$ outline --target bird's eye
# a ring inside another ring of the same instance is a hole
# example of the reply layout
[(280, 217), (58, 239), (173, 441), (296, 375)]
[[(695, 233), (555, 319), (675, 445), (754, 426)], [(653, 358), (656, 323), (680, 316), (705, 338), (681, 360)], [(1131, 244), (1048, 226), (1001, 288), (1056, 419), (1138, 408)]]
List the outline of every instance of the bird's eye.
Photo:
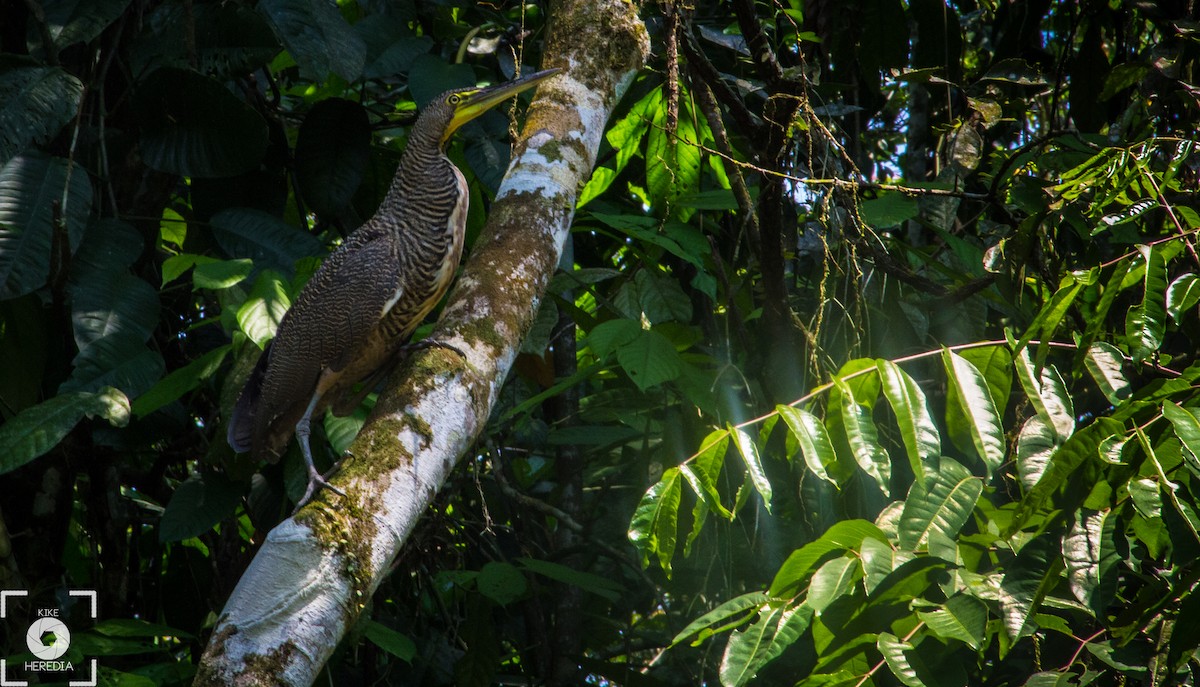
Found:
[(460, 103), (461, 99), (460, 95), (456, 94), (452, 94), (447, 98), (447, 102), (451, 105), (456, 105)]

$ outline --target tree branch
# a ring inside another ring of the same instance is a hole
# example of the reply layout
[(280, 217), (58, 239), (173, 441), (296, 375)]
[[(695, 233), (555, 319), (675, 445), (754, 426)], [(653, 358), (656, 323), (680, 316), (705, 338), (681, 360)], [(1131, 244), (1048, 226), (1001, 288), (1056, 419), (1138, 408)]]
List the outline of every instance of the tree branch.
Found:
[(227, 602), (204, 655), (195, 684), (311, 684), (341, 638), (356, 621), (415, 524), (460, 457), (481, 432), (545, 290), (570, 227), (579, 188), (592, 171), (607, 118), (648, 54), (648, 38), (632, 4), (619, 0), (565, 0), (554, 6), (544, 66), (563, 66), (568, 71), (543, 84), (531, 106), (521, 139), (515, 143), (513, 164), (498, 193), (487, 224), (432, 336), (463, 351), (465, 356), (439, 348), (424, 351), (405, 362), (378, 401), (333, 483), (348, 495), (343, 498), (326, 490), (316, 501), (272, 531)]

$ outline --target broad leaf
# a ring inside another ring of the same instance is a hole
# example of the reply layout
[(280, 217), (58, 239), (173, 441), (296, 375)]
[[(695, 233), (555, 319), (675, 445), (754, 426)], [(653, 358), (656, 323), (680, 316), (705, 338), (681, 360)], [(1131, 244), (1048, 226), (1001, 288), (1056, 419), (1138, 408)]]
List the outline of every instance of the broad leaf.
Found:
[(771, 507), (772, 487), (764, 471), (757, 446), (749, 434), (731, 425), (728, 430), (735, 446), (745, 465), (752, 484), (763, 500), (765, 509), (770, 512)]
[(1000, 588), (999, 598), (1004, 626), (1010, 638), (1017, 639), (1036, 630), (1031, 621), (1048, 591), (1058, 580), (1063, 567), (1062, 557), (1057, 555), (1060, 543), (1048, 534), (1043, 534), (1024, 546), (1015, 558), (1007, 566)]
[(1117, 551), (1115, 537), (1118, 518), (1109, 510), (1094, 512), (1081, 511), (1076, 514), (1075, 521), (1063, 542), (1063, 551), (1069, 584), (1072, 592), (1079, 601), (1089, 608), (1097, 618), (1104, 618), (1106, 609), (1115, 597), (1121, 558)]
[(857, 550), (868, 537), (887, 543), (887, 536), (875, 524), (862, 520), (843, 520), (836, 523), (817, 539), (794, 551), (779, 568), (767, 593), (774, 598), (792, 597), (798, 594), (808, 577), (814, 566), (828, 555), (835, 552)]
[(214, 375), (232, 347), (229, 343), (206, 353), (195, 360), (167, 375), (146, 392), (138, 397), (132, 404), (132, 411), (137, 417), (141, 418), (174, 401), (196, 388), (203, 382)]
[(929, 411), (925, 395), (913, 379), (893, 362), (879, 359), (876, 363), (884, 394), (888, 401), (897, 420), (913, 472), (917, 479), (924, 480), (929, 472), (936, 471), (941, 452), (940, 435)]
[(1118, 349), (1110, 344), (1101, 341), (1092, 345), (1088, 350), (1085, 360), (1086, 368), (1110, 403), (1117, 405), (1130, 396), (1132, 389), (1123, 372), (1124, 357)]
[(877, 431), (869, 408), (858, 404), (854, 399), (854, 394), (844, 380), (839, 377), (836, 381), (842, 395), (840, 406), (842, 422), (851, 451), (860, 468), (874, 479), (882, 492), (886, 495), (891, 494), (891, 458), (879, 440)]
[(944, 349), (942, 355), (944, 366), (950, 385), (947, 402), (946, 419), (952, 438), (965, 437), (985, 464), (989, 476), (1004, 461), (1005, 451), (1001, 421), (986, 382), (974, 365), (948, 349)]
[(0, 72), (0, 165), (4, 165), (31, 144), (48, 142), (76, 115), (84, 87), (79, 79), (58, 67), (28, 65), (8, 68)]
[(323, 81), (333, 74), (348, 82), (355, 81), (361, 74), (366, 58), (366, 46), (362, 39), (344, 19), (335, 5), (324, 0), (262, 0), (258, 5), (303, 72), (314, 80)]
[(628, 533), (628, 538), (640, 552), (643, 566), (647, 566), (650, 555), (654, 555), (662, 568), (669, 576), (676, 543), (678, 512), (681, 494), (681, 482), (679, 468), (673, 467), (665, 472), (660, 480), (645, 493), (635, 512)]
[(128, 423), (130, 412), (128, 399), (118, 389), (106, 388), (95, 393), (84, 391), (62, 393), (40, 404), (27, 408), (0, 425), (0, 475), (9, 472), (41, 456), (56, 446), (75, 426), (84, 417), (98, 416), (107, 419), (113, 426), (122, 427)]
[(219, 81), (186, 69), (163, 67), (140, 81), (135, 97), (136, 109), (141, 125), (140, 151), (147, 164), (161, 171), (185, 176), (205, 178), (234, 176), (255, 169), (262, 160), (268, 144), (267, 126), (260, 115)]
[[(67, 241), (71, 253), (81, 241), (91, 208), (92, 192), (86, 171), (64, 159), (35, 155), (24, 155), (12, 159), (0, 169), (0, 299), (8, 299), (30, 293), (44, 285), (49, 277), (53, 250), (57, 241)], [(55, 218), (61, 216), (66, 230), (64, 235), (56, 237)]]
[(776, 409), (798, 445), (808, 469), (816, 476), (836, 486), (838, 482), (829, 472), (837, 468), (837, 461), (833, 446), (825, 427), (818, 418), (811, 413), (802, 409), (779, 404)]
[(793, 643), (808, 626), (813, 611), (805, 606), (788, 606), (781, 604), (767, 604), (762, 607), (757, 621), (747, 629), (732, 633), (721, 661), (719, 673), (722, 685), (726, 687), (739, 687), (748, 683), (767, 662), (781, 653), (789, 645)]
[(294, 273), (296, 263), (302, 258), (323, 255), (324, 249), (320, 241), (307, 232), (298, 229), (267, 213), (257, 210), (241, 208), (234, 208), (218, 212), (211, 220), (213, 235), (226, 254), (233, 258), (249, 258), (257, 268), (269, 268), (290, 275)]
[(964, 642), (973, 649), (979, 650), (984, 641), (989, 613), (986, 604), (972, 596), (959, 594), (948, 599), (942, 607), (928, 612), (918, 611), (918, 615), (936, 635), (945, 639), (953, 639)]
[(704, 632), (715, 625), (728, 623), (732, 618), (744, 615), (752, 609), (756, 609), (767, 604), (770, 599), (764, 592), (754, 591), (739, 596), (725, 602), (691, 622), (672, 639), (672, 647), (699, 634), (694, 644), (707, 638), (712, 632)]
[(983, 481), (953, 459), (943, 458), (938, 472), (924, 483), (914, 482), (904, 503), (899, 522), (899, 542), (901, 547), (914, 550), (926, 543), (931, 533), (936, 532), (944, 537), (954, 538), (969, 518), (983, 490)]
[(851, 586), (858, 578), (861, 573), (861, 569), (856, 558), (844, 556), (828, 561), (815, 571), (811, 580), (805, 602), (810, 607), (818, 614), (849, 591)]
[(279, 325), (291, 304), (283, 281), (280, 275), (270, 270), (264, 270), (255, 282), (246, 299), (237, 311), (237, 320), (242, 331), (261, 348), (265, 346), (267, 341), (273, 338)]
[(243, 490), (228, 478), (218, 473), (207, 473), (203, 477), (196, 475), (186, 481), (175, 490), (163, 513), (159, 526), (159, 541), (164, 542), (175, 542), (196, 537), (207, 532), (219, 523), (234, 515), (241, 500)]
[(1166, 291), (1166, 311), (1174, 322), (1179, 323), (1187, 312), (1194, 308), (1200, 301), (1200, 277), (1193, 273), (1188, 273), (1179, 276), (1171, 282)]

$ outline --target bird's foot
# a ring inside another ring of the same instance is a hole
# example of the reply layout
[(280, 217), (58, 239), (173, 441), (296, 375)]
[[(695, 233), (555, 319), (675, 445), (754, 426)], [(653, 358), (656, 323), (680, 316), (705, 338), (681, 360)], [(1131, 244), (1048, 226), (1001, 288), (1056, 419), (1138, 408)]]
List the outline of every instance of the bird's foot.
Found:
[(466, 354), (459, 348), (451, 344), (432, 339), (427, 338), (416, 342), (409, 343), (403, 346), (401, 350), (409, 353), (424, 349), (435, 348), (440, 348), (455, 352), (461, 357), (465, 359), (467, 358)]
[(308, 482), (305, 494), (297, 503), (296, 507), (292, 514), (294, 516), (301, 508), (309, 503), (316, 495), (322, 487), (326, 488), (342, 497), (347, 496), (344, 492), (327, 481), (340, 470), (341, 466), (340, 461), (328, 472), (324, 475), (320, 474), (312, 465), (308, 465)]

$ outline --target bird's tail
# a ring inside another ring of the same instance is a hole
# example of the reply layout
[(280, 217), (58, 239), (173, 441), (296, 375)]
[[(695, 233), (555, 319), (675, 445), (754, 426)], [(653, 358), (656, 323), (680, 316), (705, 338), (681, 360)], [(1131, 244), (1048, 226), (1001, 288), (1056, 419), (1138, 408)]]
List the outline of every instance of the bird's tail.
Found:
[(266, 374), (271, 346), (271, 342), (268, 342), (249, 377), (235, 405), (229, 420), (227, 430), (227, 441), (236, 453), (249, 452), (252, 447), (256, 416), (261, 396), (263, 382)]

